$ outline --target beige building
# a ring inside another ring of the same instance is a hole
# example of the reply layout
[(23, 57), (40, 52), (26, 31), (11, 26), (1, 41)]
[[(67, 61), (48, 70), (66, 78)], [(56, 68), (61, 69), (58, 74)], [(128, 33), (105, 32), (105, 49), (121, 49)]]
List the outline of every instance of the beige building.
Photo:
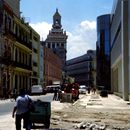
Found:
[(34, 30), (31, 28), (30, 29), (30, 34), (31, 36), (30, 41), (32, 44), (32, 85), (35, 85), (40, 84), (40, 55), (39, 57), (40, 53), (40, 37), (38, 33)]
[[(0, 95), (1, 97), (5, 96), (8, 97), (8, 94), (15, 89), (16, 89), (18, 92), (20, 88), (25, 88), (27, 92), (28, 91), (32, 85), (32, 77), (34, 77), (37, 79), (39, 78), (39, 66), (38, 68), (39, 62), (39, 57), (38, 59), (39, 52), (40, 36), (25, 22), (23, 18), (19, 17), (20, 16), (19, 11), (19, 1), (17, 0), (16, 1), (12, 0), (8, 0), (4, 1), (5, 0), (1, 1), (0, 2), (2, 8), (0, 8)], [(35, 77), (34, 75), (34, 70), (36, 74)]]

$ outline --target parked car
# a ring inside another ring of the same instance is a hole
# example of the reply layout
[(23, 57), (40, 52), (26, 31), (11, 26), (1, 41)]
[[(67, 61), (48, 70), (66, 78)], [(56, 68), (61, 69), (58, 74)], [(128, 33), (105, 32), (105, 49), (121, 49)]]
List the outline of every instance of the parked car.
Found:
[(54, 93), (56, 89), (57, 91), (62, 88), (61, 87), (60, 85), (48, 85), (50, 86), (46, 86), (47, 93)]
[(31, 95), (43, 94), (43, 89), (41, 85), (33, 85), (31, 88)]
[(87, 88), (85, 85), (80, 85), (79, 88), (79, 93), (82, 94), (86, 94)]

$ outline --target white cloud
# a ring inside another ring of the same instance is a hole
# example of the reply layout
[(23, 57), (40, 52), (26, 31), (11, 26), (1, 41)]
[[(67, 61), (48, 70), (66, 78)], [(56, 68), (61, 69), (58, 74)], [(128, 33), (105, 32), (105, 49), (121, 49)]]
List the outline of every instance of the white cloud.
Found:
[(50, 24), (46, 22), (40, 22), (42, 23), (30, 24), (30, 26), (36, 30), (40, 35), (41, 40), (45, 40), (48, 34), (49, 34), (49, 30), (51, 30), (52, 24)]
[(94, 21), (91, 22), (86, 20), (86, 21), (81, 22), (73, 31), (68, 33), (67, 51), (67, 59), (71, 59), (75, 57), (80, 56), (86, 53), (88, 49), (96, 49), (96, 22)]
[[(67, 32), (68, 37), (67, 42), (67, 59), (71, 59), (82, 55), (86, 53), (88, 49), (95, 49), (96, 47), (96, 23), (95, 21), (91, 21), (85, 20), (87, 21), (82, 21), (75, 29), (70, 32)], [(51, 31), (52, 24), (50, 24), (46, 22), (42, 22), (42, 23), (33, 24), (29, 24), (40, 34), (42, 40), (42, 38), (45, 40), (49, 32), (50, 29)]]

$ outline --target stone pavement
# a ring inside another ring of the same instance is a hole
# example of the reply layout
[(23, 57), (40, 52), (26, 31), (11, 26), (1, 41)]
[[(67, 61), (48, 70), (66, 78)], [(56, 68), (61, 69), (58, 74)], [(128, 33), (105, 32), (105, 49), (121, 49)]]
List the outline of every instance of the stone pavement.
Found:
[(97, 108), (108, 108), (119, 109), (117, 108), (124, 109), (130, 109), (130, 105), (127, 105), (130, 103), (127, 101), (125, 101), (121, 98), (113, 94), (108, 94), (108, 97), (102, 97), (98, 94), (95, 94), (91, 93), (92, 94), (88, 94), (84, 95), (84, 97), (80, 99), (79, 99), (78, 103), (79, 101), (80, 105), (86, 106), (86, 108), (90, 107)]
[[(81, 103), (79, 104), (87, 107), (86, 108), (90, 107), (101, 108), (110, 108), (117, 109), (115, 108), (126, 109), (130, 109), (130, 106), (126, 103), (130, 103), (126, 101), (125, 101), (119, 97), (112, 94), (109, 94), (107, 98), (103, 98), (97, 94), (94, 94), (90, 93), (92, 94), (80, 95), (80, 99), (76, 102), (73, 105), (77, 103)], [(10, 114), (0, 116), (0, 130), (15, 130), (15, 121), (13, 117), (12, 119), (12, 112), (8, 113)], [(52, 109), (58, 109), (62, 108), (61, 109), (66, 106), (65, 103), (61, 103), (58, 101), (52, 101), (51, 105)], [(9, 99), (7, 100), (2, 100), (0, 101), (0, 105), (2, 105), (2, 104), (10, 101)], [(22, 129), (20, 130), (25, 130), (23, 129)]]

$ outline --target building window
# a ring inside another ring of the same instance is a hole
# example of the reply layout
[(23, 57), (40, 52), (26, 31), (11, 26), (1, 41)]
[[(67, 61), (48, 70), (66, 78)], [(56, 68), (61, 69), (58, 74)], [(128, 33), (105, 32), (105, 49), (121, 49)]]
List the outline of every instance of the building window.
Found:
[(48, 48), (50, 48), (50, 43), (48, 43)]
[(17, 89), (17, 85), (18, 77), (19, 76), (15, 75), (15, 89)]
[(7, 15), (5, 15), (5, 31), (7, 28)]
[(37, 63), (35, 62), (32, 63), (34, 64), (32, 65), (37, 66)]
[(57, 43), (57, 47), (59, 47), (59, 43)]
[(21, 58), (22, 60), (21, 56), (21, 52), (19, 52), (19, 61), (21, 64)]
[(61, 47), (64, 47), (64, 44), (62, 42)]
[(53, 42), (52, 46), (53, 50), (55, 48), (55, 44)]
[(38, 38), (35, 36), (32, 38), (36, 41), (38, 41)]
[(9, 27), (9, 31), (11, 31), (11, 19), (12, 18), (8, 17), (8, 21)]
[(33, 48), (33, 50), (36, 54), (38, 52), (37, 49)]
[(15, 53), (15, 61), (18, 61), (18, 53), (16, 48)]

